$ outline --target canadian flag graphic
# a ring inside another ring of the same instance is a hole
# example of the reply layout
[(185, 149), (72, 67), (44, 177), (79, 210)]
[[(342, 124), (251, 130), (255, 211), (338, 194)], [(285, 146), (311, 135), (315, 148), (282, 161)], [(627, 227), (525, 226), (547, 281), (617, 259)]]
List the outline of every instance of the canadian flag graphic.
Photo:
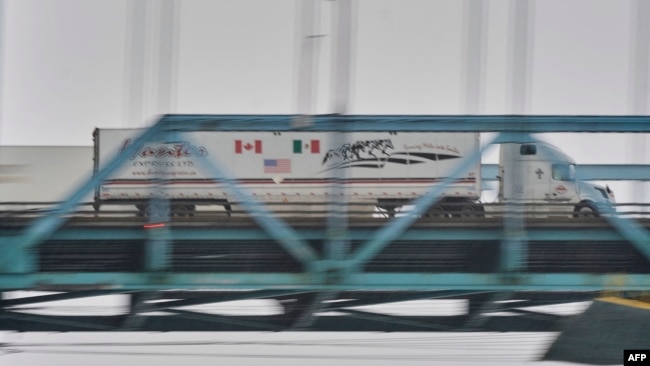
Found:
[(254, 140), (254, 142), (253, 143), (246, 141), (239, 140), (235, 140), (235, 153), (237, 154), (241, 154), (245, 152), (253, 152), (257, 154), (261, 154), (262, 152), (262, 141), (260, 140)]

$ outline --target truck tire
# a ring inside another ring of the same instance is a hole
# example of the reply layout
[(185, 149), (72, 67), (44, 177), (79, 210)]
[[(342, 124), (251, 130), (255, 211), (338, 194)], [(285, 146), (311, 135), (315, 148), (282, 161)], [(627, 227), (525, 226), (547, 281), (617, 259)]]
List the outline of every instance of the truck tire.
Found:
[(450, 216), (449, 212), (448, 211), (445, 207), (446, 206), (438, 205), (434, 205), (434, 206), (430, 208), (426, 215), (426, 217), (437, 218), (449, 218)]
[(180, 217), (193, 217), (194, 215), (195, 209), (195, 205), (189, 204), (173, 204), (172, 207), (172, 211), (173, 215)]
[(482, 205), (474, 203), (475, 204), (470, 204), (463, 207), (462, 210), (462, 216), (465, 217), (479, 218), (484, 217), (484, 209)]
[(157, 205), (145, 204), (138, 208), (139, 210), (139, 214), (143, 217), (149, 218), (155, 220), (162, 220), (171, 218), (172, 212), (169, 206), (165, 209)]
[(594, 205), (590, 202), (582, 202), (579, 204), (575, 206), (573, 216), (576, 217), (599, 217), (599, 215), (598, 211)]

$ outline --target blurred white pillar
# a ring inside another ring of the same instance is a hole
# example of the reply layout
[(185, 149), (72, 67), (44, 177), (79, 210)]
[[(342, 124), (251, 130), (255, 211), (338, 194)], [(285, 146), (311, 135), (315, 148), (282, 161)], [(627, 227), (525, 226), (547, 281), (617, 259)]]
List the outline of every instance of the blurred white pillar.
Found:
[(631, 92), (630, 99), (630, 112), (639, 115), (644, 115), (648, 113), (648, 105), (649, 71), (650, 29), (650, 2), (643, 0), (634, 0), (632, 3), (631, 35), (630, 56), (631, 60), (630, 79)]
[[(633, 0), (631, 8), (631, 18), (630, 71), (629, 75), (630, 81), (629, 112), (634, 115), (647, 115), (649, 103), (650, 73), (650, 1), (644, 0)], [(648, 134), (633, 134), (628, 154), (630, 163), (645, 164), (650, 164), (647, 147), (648, 139)], [(647, 186), (648, 182), (638, 182), (633, 183), (633, 196), (636, 201), (649, 202)]]
[(178, 5), (176, 0), (132, 0), (128, 3), (127, 14), (127, 22), (125, 63), (126, 73), (125, 91), (126, 121), (125, 127), (136, 127), (147, 125), (156, 115), (175, 111), (176, 80), (178, 40)]
[(157, 35), (159, 46), (158, 61), (158, 87), (156, 90), (156, 114), (171, 113), (176, 110), (178, 61), (179, 39), (179, 25), (180, 21), (179, 14), (179, 4), (177, 0), (161, 0)]
[(486, 63), (486, 54), (488, 11), (490, 5), (489, 0), (465, 0), (464, 33), (464, 43), (462, 61), (464, 63), (463, 72), (464, 84), (461, 105), (463, 109), (460, 114), (481, 114), (484, 110), (485, 95)]
[(334, 33), (333, 59), (332, 90), (333, 109), (334, 113), (344, 114), (349, 112), (349, 108), (352, 84), (351, 78), (353, 43), (355, 37), (354, 30), (355, 3), (351, 0), (336, 0), (334, 22), (335, 20)]
[(4, 142), (2, 129), (3, 123), (4, 100), (4, 74), (5, 70), (4, 63), (5, 57), (4, 57), (6, 24), (6, 0), (0, 0), (0, 145)]
[(530, 0), (511, 0), (510, 7), (510, 12), (509, 43), (508, 47), (509, 57), (510, 80), (508, 94), (508, 98), (510, 102), (510, 109), (513, 114), (525, 114), (530, 113), (531, 109), (532, 69), (534, 26), (534, 2)]
[[(510, 81), (507, 93), (512, 113), (522, 115), (530, 113), (532, 63), (534, 4), (531, 0), (511, 0), (509, 12), (508, 56)], [(512, 202), (506, 202), (506, 214), (504, 218), (504, 238), (501, 244), (501, 260), (500, 267), (502, 271), (509, 272), (521, 271), (525, 267), (527, 252), (527, 241), (525, 236), (524, 207)], [(522, 172), (512, 172), (516, 174), (522, 174)], [(524, 176), (519, 175), (519, 181)]]
[(133, 0), (128, 3), (127, 12), (126, 46), (125, 57), (125, 65), (126, 75), (124, 95), (124, 103), (126, 111), (125, 116), (124, 127), (132, 127), (141, 125), (144, 118), (144, 100), (145, 58), (147, 19), (146, 15), (148, 4), (148, 0)]
[(315, 110), (316, 91), (320, 43), (324, 36), (320, 34), (320, 0), (297, 0), (298, 31), (297, 44), (297, 61), (298, 65), (297, 86), (297, 94), (296, 98), (297, 104), (297, 113), (301, 115), (306, 115), (313, 114)]

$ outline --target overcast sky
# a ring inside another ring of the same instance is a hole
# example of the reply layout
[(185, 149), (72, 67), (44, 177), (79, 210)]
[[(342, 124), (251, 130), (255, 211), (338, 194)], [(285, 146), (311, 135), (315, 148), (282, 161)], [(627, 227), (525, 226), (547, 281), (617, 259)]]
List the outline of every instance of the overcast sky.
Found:
[[(0, 145), (91, 145), (93, 128), (148, 126), (158, 113), (297, 113), (300, 51), (299, 1), (293, 0), (209, 0), (175, 1), (173, 14), (164, 18), (162, 1), (144, 1), (144, 14), (138, 17), (138, 1), (114, 0), (3, 0), (0, 47)], [(453, 0), (425, 1), (361, 0), (354, 2), (350, 87), (347, 114), (466, 114), (465, 67), (467, 59), (464, 47), (468, 2)], [(532, 2), (528, 58), (526, 114), (632, 114), (634, 23), (635, 1), (583, 0), (549, 0)], [(492, 0), (482, 2), (486, 13), (482, 37), (484, 49), (480, 62), (484, 83), (476, 86), (481, 93), (480, 114), (513, 114), (512, 89), (513, 65), (509, 56), (513, 46), (512, 0)], [(650, 146), (649, 136), (575, 134), (551, 137), (551, 141), (582, 163), (650, 163), (643, 141)], [(333, 1), (318, 1), (320, 12), (313, 39), (317, 72), (313, 113), (332, 113), (333, 27), (332, 15)], [(161, 28), (159, 19), (168, 19)]]
[[(167, 110), (155, 110), (156, 73), (161, 64), (156, 39), (159, 31), (152, 20), (158, 15), (159, 2), (149, 1), (144, 54), (145, 114), (139, 121), (129, 121), (128, 101), (133, 83), (133, 58), (139, 55), (131, 49), (135, 30), (130, 24), (135, 1), (117, 0), (3, 0), (2, 69), (2, 120), (0, 143), (6, 145), (91, 145), (90, 133), (94, 127), (119, 127), (147, 123), (155, 112), (204, 113), (295, 113), (298, 58), (298, 20), (295, 0), (256, 1), (200, 0), (177, 2), (175, 34), (172, 101)], [(357, 1), (352, 71), (352, 90), (348, 113), (407, 114), (464, 114), (462, 101), (464, 1)], [(529, 114), (629, 114), (631, 19), (631, 1), (549, 0), (534, 3)], [(488, 17), (484, 39), (486, 48), (483, 65), (486, 77), (483, 112), (490, 114), (511, 113), (507, 97), (510, 74), (508, 60), (510, 0), (486, 1)], [(331, 42), (332, 38), (331, 1), (322, 1), (319, 46), (316, 113), (331, 113)]]

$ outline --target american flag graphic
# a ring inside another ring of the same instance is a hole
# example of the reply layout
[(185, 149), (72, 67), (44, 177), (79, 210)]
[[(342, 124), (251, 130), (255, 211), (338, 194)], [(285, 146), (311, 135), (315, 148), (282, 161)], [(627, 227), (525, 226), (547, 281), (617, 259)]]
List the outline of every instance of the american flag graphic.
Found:
[(264, 173), (291, 173), (291, 159), (264, 159)]

